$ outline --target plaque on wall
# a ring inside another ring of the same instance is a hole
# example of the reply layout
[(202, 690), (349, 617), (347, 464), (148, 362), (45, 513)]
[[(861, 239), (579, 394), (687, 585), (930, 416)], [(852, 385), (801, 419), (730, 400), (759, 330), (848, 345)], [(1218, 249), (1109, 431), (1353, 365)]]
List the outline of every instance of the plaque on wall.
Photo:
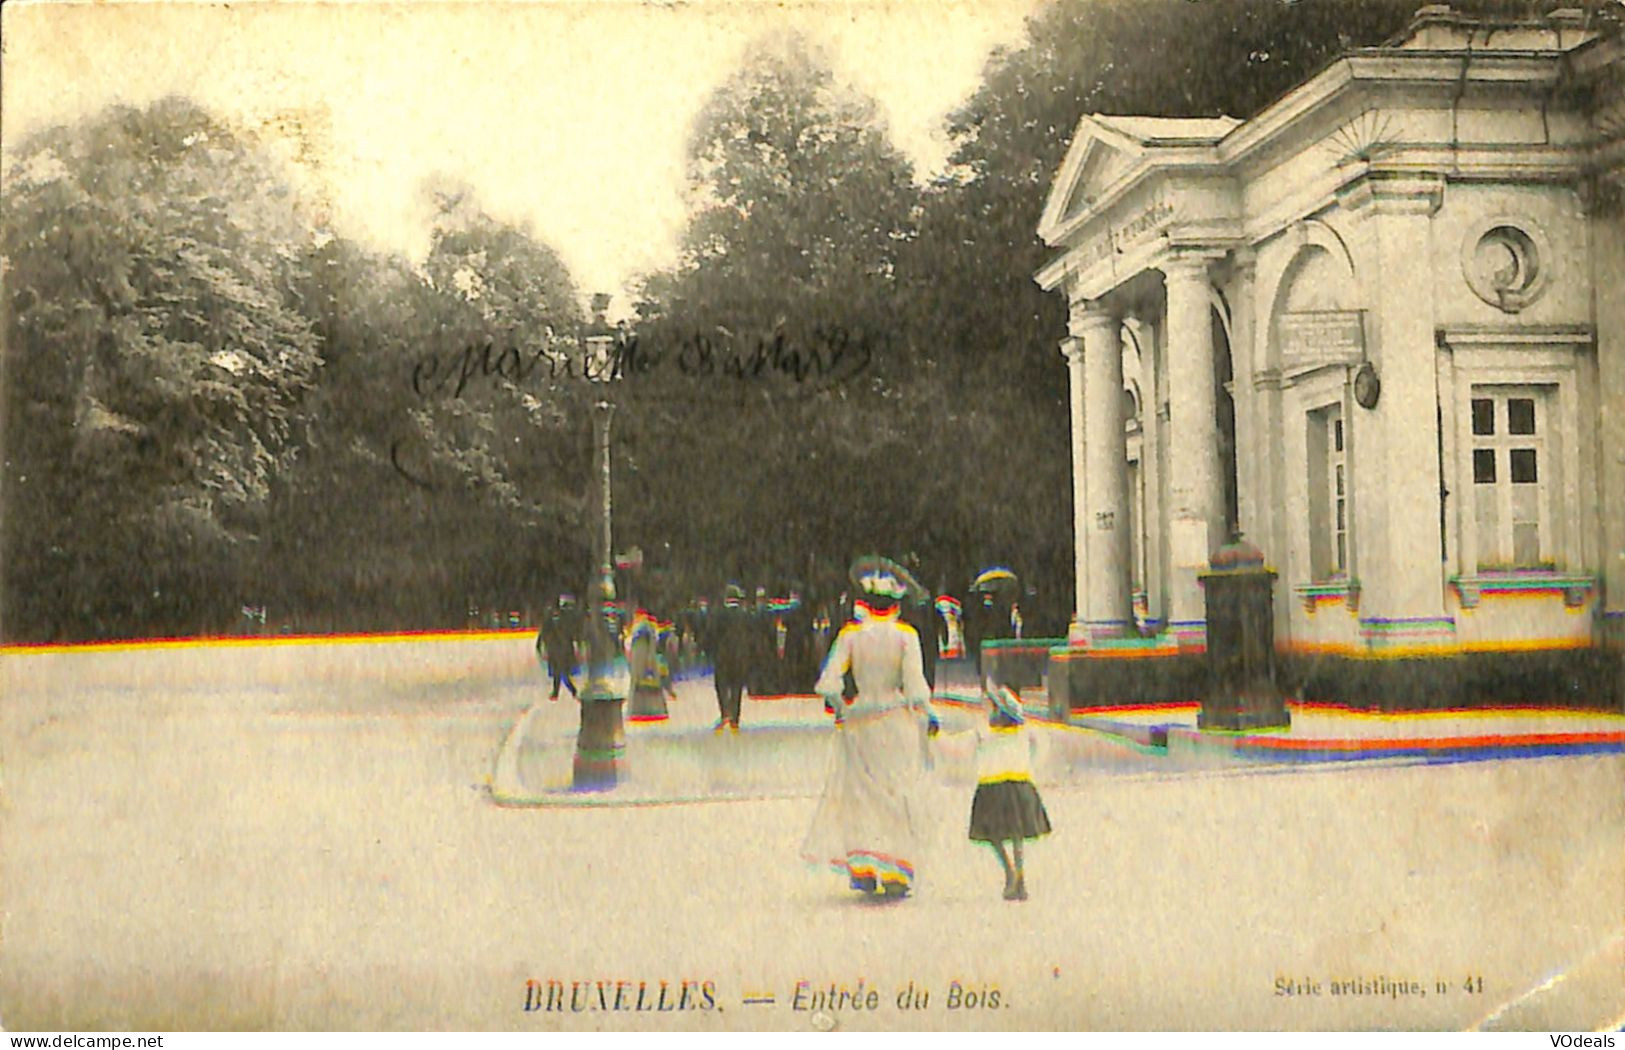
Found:
[(1363, 312), (1358, 310), (1316, 310), (1284, 312), (1276, 320), (1276, 332), (1281, 352), (1282, 369), (1289, 373), (1301, 372), (1328, 365), (1347, 364), (1360, 360), (1363, 355)]

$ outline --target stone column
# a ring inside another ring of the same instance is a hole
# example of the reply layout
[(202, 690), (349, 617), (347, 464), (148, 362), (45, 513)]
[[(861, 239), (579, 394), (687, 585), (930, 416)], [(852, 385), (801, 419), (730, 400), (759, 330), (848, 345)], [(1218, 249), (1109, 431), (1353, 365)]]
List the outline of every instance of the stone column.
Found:
[[(1625, 172), (1598, 179), (1588, 211), (1592, 225), (1592, 265), (1600, 388), (1599, 453), (1602, 537), (1600, 564), (1603, 586), (1602, 630), (1606, 641), (1625, 652), (1625, 296), (1617, 291), (1625, 286)], [(1583, 436), (1588, 421), (1581, 421), (1580, 432)]]
[(1211, 289), (1207, 255), (1179, 255), (1164, 262), (1168, 333), (1167, 363), (1170, 416), (1169, 472), (1170, 628), (1183, 639), (1199, 641), (1205, 619), (1203, 596), (1196, 574), (1206, 570), (1210, 552), (1225, 541), (1216, 418)]
[(1144, 544), (1147, 617), (1153, 621), (1166, 621), (1167, 605), (1164, 598), (1163, 513), (1161, 493), (1164, 459), (1162, 448), (1165, 438), (1161, 406), (1163, 402), (1157, 365), (1160, 317), (1133, 316), (1125, 318), (1125, 329), (1136, 342), (1140, 352), (1140, 367), (1137, 377), (1142, 397), (1141, 407), (1142, 439), (1141, 477), (1145, 512), (1140, 537)]
[[(1443, 181), (1435, 177), (1422, 176), (1357, 184), (1346, 195), (1347, 204), (1361, 215), (1372, 274), (1380, 275), (1367, 286), (1372, 315), (1368, 353), (1381, 381), (1380, 396), (1375, 408), (1356, 407), (1344, 426), (1352, 442), (1351, 470), (1356, 530), (1352, 563), (1360, 578), (1362, 627), (1372, 648), (1405, 648), (1450, 642), (1454, 625), (1445, 618), (1440, 516), (1439, 429), (1431, 217), (1442, 201)], [(1450, 415), (1467, 407), (1451, 405)]]
[(1086, 641), (1086, 610), (1088, 587), (1086, 540), (1087, 500), (1085, 481), (1086, 462), (1084, 437), (1085, 425), (1085, 376), (1084, 347), (1082, 339), (1074, 336), (1061, 341), (1061, 352), (1067, 364), (1069, 381), (1070, 425), (1069, 446), (1071, 450), (1072, 472), (1074, 563), (1074, 610), (1069, 635), (1069, 643), (1080, 644)]
[(1230, 283), (1232, 388), (1236, 420), (1236, 455), (1239, 527), (1265, 555), (1267, 561), (1274, 555), (1267, 537), (1259, 526), (1268, 518), (1268, 502), (1262, 491), (1266, 472), (1265, 453), (1271, 443), (1264, 415), (1264, 407), (1254, 384), (1258, 358), (1255, 336), (1254, 291), (1256, 260), (1251, 250), (1239, 250), (1235, 255)]
[[(1257, 522), (1256, 544), (1266, 552), (1279, 552), (1273, 556), (1284, 564), (1289, 550), (1289, 523), (1281, 509), (1285, 504), (1286, 451), (1284, 394), (1280, 370), (1266, 350), (1268, 335), (1260, 332), (1257, 345), (1259, 365), (1250, 381), (1263, 441), (1259, 456), (1257, 489), (1261, 514)], [(1277, 578), (1277, 599), (1274, 603), (1276, 640), (1286, 640), (1292, 637), (1291, 579)], [(1258, 322), (1260, 329), (1265, 322), (1261, 317)]]
[(1126, 442), (1120, 317), (1095, 303), (1074, 305), (1071, 328), (1083, 339), (1085, 382), (1085, 480), (1088, 517), (1084, 524), (1089, 572), (1085, 620), (1091, 640), (1120, 638), (1133, 633)]

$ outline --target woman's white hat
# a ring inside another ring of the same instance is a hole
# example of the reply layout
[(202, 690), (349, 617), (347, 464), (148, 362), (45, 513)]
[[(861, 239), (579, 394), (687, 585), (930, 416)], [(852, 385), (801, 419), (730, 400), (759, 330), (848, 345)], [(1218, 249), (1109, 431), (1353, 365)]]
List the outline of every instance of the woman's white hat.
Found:
[(856, 560), (851, 567), (849, 575), (855, 586), (865, 594), (900, 602), (913, 593), (926, 594), (905, 568), (888, 558), (877, 555), (867, 555)]

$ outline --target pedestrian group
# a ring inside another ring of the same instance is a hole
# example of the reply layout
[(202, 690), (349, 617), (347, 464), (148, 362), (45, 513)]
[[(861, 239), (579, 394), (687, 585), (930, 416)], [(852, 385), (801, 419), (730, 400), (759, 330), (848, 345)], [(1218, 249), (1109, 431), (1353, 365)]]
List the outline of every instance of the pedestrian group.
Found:
[[(664, 719), (675, 673), (695, 670), (709, 657), (718, 703), (717, 733), (740, 733), (742, 696), (804, 691), (816, 651), (828, 651), (810, 686), (834, 720), (833, 761), (802, 850), (803, 858), (841, 874), (851, 889), (887, 902), (906, 899), (914, 890), (926, 816), (921, 794), (928, 761), (928, 738), (941, 729), (931, 707), (936, 656), (963, 648), (975, 653), (989, 722), (972, 730), (977, 738), (977, 784), (970, 808), (967, 837), (993, 848), (1004, 877), (1003, 897), (1014, 902), (1027, 899), (1023, 843), (1051, 833), (1049, 818), (1033, 781), (1033, 745), (1017, 691), (981, 677), (979, 641), (1020, 620), (977, 593), (963, 612), (957, 600), (944, 596), (933, 603), (906, 568), (875, 555), (857, 561), (851, 569), (852, 599), (810, 610), (797, 592), (771, 600), (761, 588), (749, 606), (742, 586), (730, 583), (716, 609), (696, 600), (669, 622), (636, 604), (622, 634), (630, 675), (627, 716), (632, 721)], [(580, 663), (582, 617), (572, 596), (562, 593), (545, 614), (536, 645), (551, 674), (553, 701), (562, 688), (579, 697), (573, 671)]]

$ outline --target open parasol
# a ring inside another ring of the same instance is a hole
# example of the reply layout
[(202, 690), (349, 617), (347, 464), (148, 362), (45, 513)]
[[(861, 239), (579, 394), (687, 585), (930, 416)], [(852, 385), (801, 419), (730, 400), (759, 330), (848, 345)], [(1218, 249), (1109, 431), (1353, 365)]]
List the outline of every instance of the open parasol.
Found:
[(1019, 580), (1014, 572), (1003, 566), (995, 566), (982, 570), (973, 580), (970, 587), (971, 592), (995, 593), (1000, 592), (1014, 592), (1019, 590)]

